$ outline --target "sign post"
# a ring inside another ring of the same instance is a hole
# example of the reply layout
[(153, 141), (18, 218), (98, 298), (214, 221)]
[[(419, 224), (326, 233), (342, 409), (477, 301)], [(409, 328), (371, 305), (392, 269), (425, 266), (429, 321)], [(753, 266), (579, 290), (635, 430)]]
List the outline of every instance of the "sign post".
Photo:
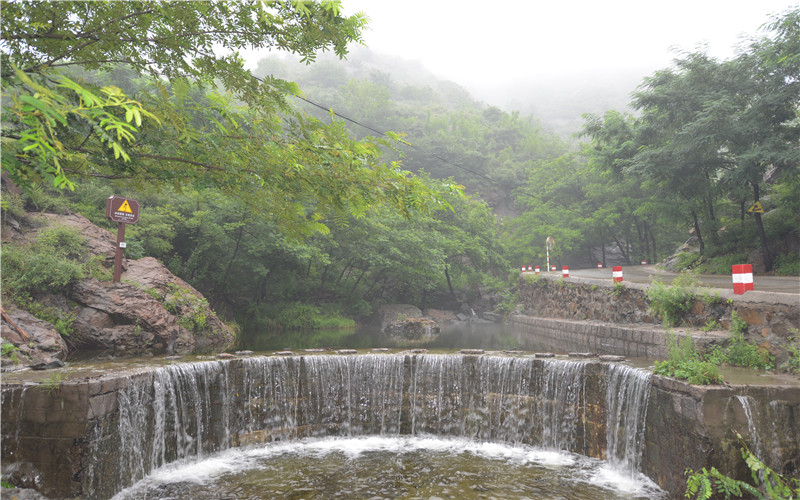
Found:
[(128, 199), (115, 196), (110, 196), (106, 202), (106, 217), (112, 221), (118, 223), (117, 239), (116, 244), (113, 280), (116, 283), (120, 282), (123, 253), (126, 246), (125, 237), (125, 224), (135, 224), (139, 218), (139, 205), (136, 200)]
[(546, 249), (547, 263), (547, 267), (548, 271), (553, 270), (553, 271), (556, 269), (552, 268), (551, 270), (550, 261), (550, 251), (554, 249), (555, 242), (553, 237), (549, 235), (546, 239)]

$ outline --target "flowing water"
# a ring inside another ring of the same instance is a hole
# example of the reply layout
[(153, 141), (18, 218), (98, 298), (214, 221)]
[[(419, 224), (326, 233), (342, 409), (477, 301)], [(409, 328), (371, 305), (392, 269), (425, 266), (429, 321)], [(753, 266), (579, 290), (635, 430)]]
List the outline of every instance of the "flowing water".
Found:
[(229, 450), (204, 460), (174, 464), (158, 470), (139, 483), (117, 495), (114, 500), (155, 499), (191, 499), (195, 500), (288, 498), (297, 499), (357, 498), (492, 498), (501, 499), (548, 498), (597, 500), (664, 498), (664, 494), (644, 476), (631, 477), (598, 460), (570, 453), (523, 446), (430, 436), (370, 436), (363, 437), (314, 439)]
[(587, 363), (508, 356), (420, 355), (375, 354), (354, 356), (257, 357), (228, 362), (183, 363), (160, 368), (132, 383), (119, 396), (119, 428), (99, 429), (92, 446), (105, 447), (110, 436), (119, 433), (122, 461), (117, 478), (120, 499), (149, 498), (431, 498), (655, 498), (662, 492), (638, 471), (650, 374), (625, 366), (607, 366), (606, 385), (608, 463), (574, 454), (587, 448)]

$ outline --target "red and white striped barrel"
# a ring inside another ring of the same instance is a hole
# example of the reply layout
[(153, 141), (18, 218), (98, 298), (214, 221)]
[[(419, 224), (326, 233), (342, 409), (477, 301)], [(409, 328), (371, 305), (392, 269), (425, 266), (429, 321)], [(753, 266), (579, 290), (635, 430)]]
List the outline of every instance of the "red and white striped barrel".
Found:
[(525, 265), (523, 265), (521, 269), (523, 271), (521, 272), (526, 272), (526, 268), (527, 269)]
[(603, 264), (601, 263), (597, 263), (597, 267), (598, 269), (603, 268)]
[(732, 277), (734, 294), (743, 294), (748, 290), (754, 290), (753, 280), (752, 265), (748, 264), (741, 265), (732, 265)]
[(647, 265), (647, 261), (646, 260), (642, 260), (641, 263), (642, 266)]
[(552, 266), (551, 267), (551, 271), (556, 271), (556, 266), (554, 265)]
[(530, 272), (533, 270), (531, 265), (528, 265), (527, 267), (527, 271)]
[(569, 267), (567, 266), (562, 266), (562, 278), (569, 278)]
[(538, 265), (534, 267), (535, 273), (538, 274), (540, 273), (540, 265), (539, 267)]
[(616, 282), (622, 282), (623, 280), (623, 275), (622, 266), (613, 266), (612, 269), (612, 273), (613, 281)]

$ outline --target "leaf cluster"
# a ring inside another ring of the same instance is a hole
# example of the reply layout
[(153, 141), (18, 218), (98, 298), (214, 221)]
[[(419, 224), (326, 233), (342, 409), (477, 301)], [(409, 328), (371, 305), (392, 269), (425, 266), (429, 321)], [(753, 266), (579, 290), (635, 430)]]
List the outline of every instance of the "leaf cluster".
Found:
[(685, 469), (688, 476), (685, 497), (697, 500), (707, 500), (716, 494), (726, 499), (735, 498), (750, 498), (778, 500), (788, 500), (800, 497), (800, 481), (796, 478), (786, 478), (769, 467), (751, 452), (739, 432), (735, 433), (740, 445), (741, 455), (750, 472), (752, 483), (732, 478), (722, 473), (714, 467), (708, 469), (704, 467), (699, 471), (695, 471), (690, 468)]
[(63, 290), (75, 281), (95, 272), (93, 268), (100, 265), (97, 261), (89, 258), (85, 245), (85, 240), (76, 229), (63, 226), (53, 226), (42, 230), (34, 240), (27, 244), (21, 244), (9, 242), (3, 244), (2, 272), (2, 281), (3, 295), (11, 298), (18, 297), (23, 298), (41, 292)]
[(689, 271), (682, 271), (669, 287), (659, 279), (655, 278), (646, 293), (649, 303), (650, 310), (660, 317), (666, 326), (674, 326), (680, 322), (684, 314), (690, 311), (698, 295), (697, 291), (698, 279), (696, 273)]
[(703, 385), (722, 383), (722, 378), (717, 365), (703, 359), (702, 355), (697, 350), (694, 341), (690, 336), (684, 336), (678, 341), (671, 333), (667, 338), (668, 359), (663, 361), (656, 361), (654, 365), (654, 373), (679, 379), (687, 380), (690, 384)]

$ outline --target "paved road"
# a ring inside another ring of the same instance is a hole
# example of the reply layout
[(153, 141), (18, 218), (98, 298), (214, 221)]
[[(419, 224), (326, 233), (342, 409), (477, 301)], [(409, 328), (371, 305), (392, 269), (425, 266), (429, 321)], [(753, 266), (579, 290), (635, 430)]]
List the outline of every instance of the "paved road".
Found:
[[(782, 277), (754, 275), (754, 290), (759, 291), (783, 293), (800, 295), (800, 277)], [(657, 275), (664, 283), (670, 283), (677, 274), (659, 269), (651, 265), (643, 266), (642, 265), (623, 266), (623, 278), (624, 282), (641, 283), (650, 283)], [(710, 288), (728, 289), (732, 290), (732, 275), (698, 275), (702, 286)], [(574, 277), (611, 280), (611, 267), (600, 269), (595, 268), (585, 269), (570, 269), (570, 277)], [(560, 275), (560, 270), (558, 273), (552, 272), (551, 275)]]

